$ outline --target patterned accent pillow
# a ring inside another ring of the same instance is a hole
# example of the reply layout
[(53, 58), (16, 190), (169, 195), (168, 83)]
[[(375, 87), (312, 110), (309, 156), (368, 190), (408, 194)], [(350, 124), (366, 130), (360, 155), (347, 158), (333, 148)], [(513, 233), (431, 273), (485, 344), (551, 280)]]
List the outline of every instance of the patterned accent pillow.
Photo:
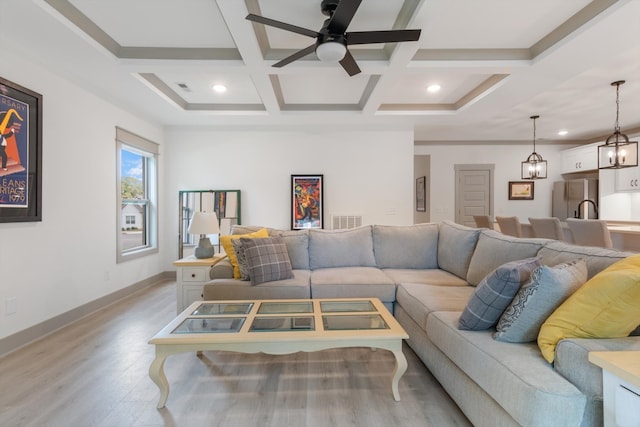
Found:
[(522, 286), (498, 322), (494, 336), (495, 340), (518, 343), (531, 342), (536, 341), (541, 326), (544, 322), (562, 302), (572, 294), (587, 281), (587, 265), (585, 259), (578, 259), (573, 261), (552, 267), (543, 265), (533, 271), (530, 281)]
[(246, 258), (245, 252), (245, 248), (242, 239), (232, 239), (231, 242), (236, 255), (237, 260), (237, 264), (240, 272), (240, 280), (246, 281), (250, 281), (250, 274)]
[(520, 288), (521, 285), (528, 281), (534, 269), (540, 266), (540, 260), (536, 257), (509, 262), (498, 267), (484, 278), (478, 285), (459, 319), (459, 329), (466, 330), (486, 330), (495, 325)]
[(255, 285), (266, 282), (293, 278), (293, 272), (286, 246), (282, 237), (269, 237), (271, 238), (248, 239), (242, 238), (245, 251), (246, 262), (247, 262), (251, 284)]

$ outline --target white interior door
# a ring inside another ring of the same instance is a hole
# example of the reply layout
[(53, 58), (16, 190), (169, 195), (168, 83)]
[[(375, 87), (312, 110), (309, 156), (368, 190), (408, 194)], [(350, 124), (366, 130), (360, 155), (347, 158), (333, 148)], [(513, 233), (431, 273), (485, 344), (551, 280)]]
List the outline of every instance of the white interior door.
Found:
[(464, 225), (475, 227), (474, 215), (488, 215), (493, 217), (493, 179), (494, 165), (455, 165), (456, 184), (455, 188), (456, 194), (455, 201), (455, 222)]

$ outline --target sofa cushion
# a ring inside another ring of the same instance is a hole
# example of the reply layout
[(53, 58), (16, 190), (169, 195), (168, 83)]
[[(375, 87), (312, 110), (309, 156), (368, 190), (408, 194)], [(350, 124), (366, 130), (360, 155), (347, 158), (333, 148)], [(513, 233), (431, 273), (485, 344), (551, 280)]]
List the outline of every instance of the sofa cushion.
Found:
[(311, 271), (311, 294), (313, 298), (350, 298), (377, 297), (383, 302), (394, 302), (396, 290), (394, 282), (380, 270), (374, 267), (339, 267), (337, 268), (316, 269)]
[(527, 239), (508, 236), (493, 230), (481, 230), (480, 235), (469, 265), (469, 269), (466, 277), (468, 282), (472, 285), (476, 285), (492, 271), (501, 265), (510, 261), (519, 260), (536, 256), (541, 247), (550, 240), (544, 239)]
[(586, 262), (580, 258), (570, 262), (551, 267), (543, 265), (534, 270), (529, 281), (521, 287), (501, 317), (496, 326), (495, 340), (518, 343), (523, 342), (532, 342), (536, 341), (541, 325), (558, 306), (587, 280), (587, 271)]
[[(533, 427), (563, 426), (579, 426), (583, 415), (586, 401), (585, 397), (579, 390), (543, 360), (535, 343), (514, 344), (497, 341), (492, 338), (493, 330), (479, 331), (463, 331), (457, 329), (459, 312), (432, 312), (427, 319), (427, 333), (430, 340), (463, 372), (482, 389), (492, 397), (518, 424)], [(485, 425), (491, 425), (490, 419)]]
[(439, 226), (438, 248), (437, 252), (438, 256), (438, 264), (440, 268), (453, 274), (461, 278), (466, 279), (470, 262), (480, 234), (480, 230), (460, 225), (450, 221), (443, 221)]
[(244, 254), (252, 285), (273, 281), (289, 279), (293, 277), (292, 269), (287, 250), (287, 248), (281, 236), (254, 239), (240, 238), (244, 247)]
[(507, 263), (497, 268), (480, 282), (467, 304), (459, 319), (459, 328), (467, 330), (485, 330), (495, 325), (520, 288), (530, 277), (533, 270), (539, 266), (540, 262), (538, 258), (534, 257)]
[(373, 225), (373, 238), (374, 252), (376, 265), (380, 268), (432, 269), (437, 268), (438, 224), (419, 224), (408, 226), (389, 226)]
[(556, 351), (556, 356), (554, 362), (554, 369), (573, 384), (586, 395), (587, 400), (594, 403), (587, 406), (582, 422), (583, 426), (603, 426), (603, 420), (602, 408), (603, 392), (602, 369), (588, 361), (588, 353), (592, 351), (640, 351), (640, 340), (626, 337), (627, 338), (603, 339), (566, 339), (559, 342)]
[(289, 279), (262, 283), (254, 286), (248, 281), (242, 281), (235, 279), (215, 279), (205, 284), (203, 288), (203, 300), (242, 300), (265, 299), (307, 299), (311, 297), (310, 292), (310, 270), (293, 270), (293, 277)]
[(435, 311), (456, 311), (461, 312), (465, 307), (475, 288), (470, 286), (445, 286), (429, 285), (414, 283), (402, 283), (397, 287), (396, 300), (396, 305), (400, 305), (421, 328), (426, 330), (426, 321), (429, 314)]
[(290, 260), (293, 269), (309, 269), (309, 232), (306, 228), (305, 230), (272, 230), (270, 235), (282, 237), (284, 242), (286, 245)]
[(467, 287), (469, 283), (455, 275), (443, 270), (437, 269), (383, 269), (383, 272), (397, 285), (403, 283), (418, 283), (445, 286), (458, 286)]
[(324, 268), (360, 266), (365, 267), (376, 267), (373, 246), (372, 231), (372, 226), (364, 226), (358, 228), (346, 230), (331, 231), (311, 229), (309, 232), (309, 249), (310, 267), (312, 270)]
[(237, 239), (241, 237), (250, 238), (263, 238), (270, 237), (266, 228), (262, 228), (257, 231), (246, 234), (231, 235), (221, 236), (220, 241), (232, 265), (234, 270), (233, 277), (236, 279), (240, 279), (241, 277), (240, 271), (238, 265), (237, 259), (235, 251), (231, 242), (232, 239)]
[(554, 361), (556, 344), (562, 339), (569, 338), (607, 338), (626, 337), (637, 327), (640, 320), (640, 253), (619, 261), (597, 274), (581, 287), (553, 312), (551, 316), (542, 325), (538, 338), (538, 342), (544, 358), (550, 363)]
[(586, 260), (589, 279), (612, 264), (635, 253), (629, 252), (623, 252), (613, 249), (600, 248), (574, 245), (559, 241), (552, 241), (544, 246), (538, 253), (541, 258), (542, 264), (551, 266), (571, 261), (580, 258)]

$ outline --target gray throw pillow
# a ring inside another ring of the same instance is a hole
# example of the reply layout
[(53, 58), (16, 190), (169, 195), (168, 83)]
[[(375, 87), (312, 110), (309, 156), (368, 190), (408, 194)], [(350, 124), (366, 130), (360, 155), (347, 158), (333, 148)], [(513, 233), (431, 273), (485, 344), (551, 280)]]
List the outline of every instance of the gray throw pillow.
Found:
[(538, 257), (509, 262), (498, 267), (483, 279), (478, 285), (460, 317), (459, 322), (459, 329), (466, 330), (486, 330), (495, 325), (518, 291), (521, 285), (528, 281), (534, 269), (541, 265)]
[(232, 239), (231, 242), (233, 247), (236, 254), (237, 262), (241, 276), (240, 279), (244, 281), (250, 281), (250, 274), (246, 258), (245, 251), (244, 243), (242, 238), (238, 239)]
[(293, 277), (293, 272), (286, 245), (281, 237), (270, 237), (268, 238), (258, 238), (252, 239), (242, 238), (245, 251), (246, 262), (247, 262), (251, 284), (255, 285), (266, 282), (289, 279)]
[(498, 322), (494, 336), (495, 340), (518, 343), (531, 342), (536, 341), (541, 326), (544, 322), (562, 302), (587, 281), (587, 265), (585, 260), (579, 259), (552, 267), (543, 265), (534, 270), (529, 281), (522, 286)]

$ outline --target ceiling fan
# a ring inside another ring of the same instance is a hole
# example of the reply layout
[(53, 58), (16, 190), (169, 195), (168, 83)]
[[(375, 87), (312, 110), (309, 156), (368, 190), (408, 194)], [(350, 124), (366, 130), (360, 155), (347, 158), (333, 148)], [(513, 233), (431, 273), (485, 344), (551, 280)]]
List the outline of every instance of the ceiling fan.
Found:
[(319, 31), (315, 31), (253, 14), (246, 15), (248, 20), (278, 28), (317, 39), (315, 43), (285, 58), (273, 65), (279, 68), (315, 52), (320, 60), (330, 62), (339, 62), (346, 72), (351, 76), (355, 75), (361, 72), (355, 60), (347, 48), (348, 45), (383, 43), (391, 43), (407, 41), (417, 41), (421, 33), (421, 29), (345, 32), (359, 7), (362, 0), (321, 0), (321, 12), (328, 17)]

